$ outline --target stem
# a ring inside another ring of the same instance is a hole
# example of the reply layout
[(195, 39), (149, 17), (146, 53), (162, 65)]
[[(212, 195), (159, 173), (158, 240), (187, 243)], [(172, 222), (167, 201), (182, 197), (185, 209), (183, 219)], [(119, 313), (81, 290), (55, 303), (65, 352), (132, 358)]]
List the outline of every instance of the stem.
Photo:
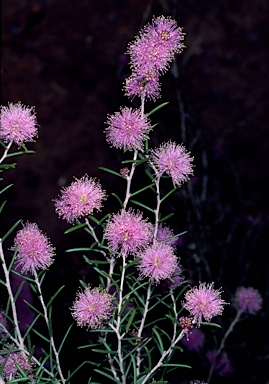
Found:
[(163, 354), (156, 365), (152, 368), (150, 372), (149, 372), (141, 383), (141, 384), (145, 384), (148, 383), (148, 380), (151, 375), (161, 366), (165, 358), (171, 354), (172, 350), (172, 349), (178, 342), (180, 340), (184, 337), (185, 334), (183, 330), (181, 332), (176, 339), (172, 342), (170, 346)]
[[(170, 293), (173, 304), (173, 308), (175, 316), (175, 320), (177, 320), (177, 315), (178, 317), (177, 311), (175, 298), (174, 295), (174, 291), (173, 293), (172, 289)], [(173, 328), (173, 332), (172, 343), (173, 343), (176, 337), (177, 325), (177, 324), (175, 321)], [(169, 355), (170, 357), (170, 355), (172, 351), (171, 351)]]
[[(160, 177), (157, 177), (155, 181), (156, 187), (157, 199), (157, 203), (155, 211), (154, 209), (155, 215), (155, 225), (154, 232), (153, 243), (157, 242), (156, 241), (158, 229), (159, 219), (159, 215), (161, 203), (160, 194)], [(155, 172), (156, 175), (157, 173), (157, 172), (156, 168), (152, 165)]]
[(118, 341), (118, 347), (117, 351), (118, 351), (119, 366), (122, 377), (121, 380), (122, 380), (122, 384), (126, 384), (126, 379), (124, 369), (122, 351), (122, 339), (125, 335), (125, 331), (121, 336), (120, 332), (121, 316), (121, 312), (123, 301), (123, 287), (127, 263), (126, 262), (126, 256), (124, 253), (122, 256), (123, 261), (121, 277), (120, 286), (119, 296), (118, 309), (118, 314), (116, 324), (116, 326), (112, 325), (114, 324), (109, 323), (109, 326), (113, 329), (116, 334)]
[(24, 345), (24, 341), (21, 334), (18, 320), (16, 307), (11, 285), (9, 274), (9, 272), (5, 261), (3, 249), (2, 244), (2, 239), (0, 239), (0, 258), (2, 261), (2, 266), (4, 271), (6, 282), (6, 286), (9, 296), (11, 304), (13, 319), (17, 336), (19, 341), (20, 349), (24, 351), (25, 349)]
[(225, 345), (225, 343), (228, 337), (233, 330), (234, 327), (239, 320), (240, 316), (241, 318), (242, 311), (239, 310), (236, 315), (234, 319), (231, 323), (228, 329), (224, 335), (219, 347), (217, 351), (214, 359), (210, 369), (209, 374), (207, 381), (207, 384), (209, 384), (211, 380), (214, 370), (214, 369), (216, 365), (217, 359), (223, 349)]
[[(131, 184), (135, 169), (136, 165), (135, 161), (137, 160), (138, 152), (138, 150), (134, 150), (133, 162), (131, 168), (129, 176), (127, 176), (127, 183), (125, 199), (123, 205), (123, 209), (126, 210), (127, 205), (131, 196), (130, 190), (131, 188)], [(145, 99), (143, 96), (141, 99), (141, 116), (145, 115), (144, 114), (145, 103)]]
[(127, 177), (127, 183), (126, 194), (125, 199), (123, 205), (124, 210), (126, 210), (127, 205), (129, 200), (131, 196), (130, 190), (131, 186), (131, 184), (135, 169), (136, 165), (135, 161), (136, 161), (138, 153), (138, 152), (136, 149), (134, 152), (133, 161), (134, 161), (132, 164), (130, 173)]
[(6, 148), (3, 155), (2, 156), (0, 160), (0, 164), (1, 164), (3, 160), (7, 157), (8, 152), (13, 142), (14, 141), (10, 141), (6, 147)]
[(50, 338), (51, 345), (56, 359), (56, 362), (59, 374), (63, 384), (65, 383), (65, 381), (60, 365), (59, 359), (59, 355), (55, 345), (51, 327), (50, 327), (47, 309), (44, 302), (40, 284), (39, 280), (38, 275), (35, 269), (33, 269), (33, 273), (35, 278), (35, 282), (37, 286), (39, 293), (39, 298), (43, 309), (44, 315), (48, 330)]
[[(145, 323), (146, 318), (148, 311), (149, 304), (151, 293), (151, 282), (150, 280), (147, 292), (147, 296), (145, 304), (143, 316), (141, 321), (139, 329), (137, 335), (138, 338), (141, 338), (142, 333)], [(138, 348), (137, 351), (137, 355), (136, 359), (137, 363), (137, 376), (138, 376), (140, 372), (141, 356), (141, 348)]]

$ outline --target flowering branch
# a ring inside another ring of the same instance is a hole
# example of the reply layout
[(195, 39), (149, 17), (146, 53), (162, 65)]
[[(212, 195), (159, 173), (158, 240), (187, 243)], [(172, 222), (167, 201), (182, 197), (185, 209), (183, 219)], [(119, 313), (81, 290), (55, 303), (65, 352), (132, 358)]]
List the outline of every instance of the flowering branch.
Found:
[[(151, 288), (151, 279), (148, 286), (147, 293), (146, 301), (145, 303), (143, 316), (141, 321), (139, 329), (137, 334), (138, 340), (141, 338), (143, 329), (145, 324), (146, 317), (148, 312), (149, 303), (152, 291)], [(137, 374), (138, 376), (140, 372), (141, 356), (141, 348), (138, 348), (137, 351), (137, 356), (136, 360), (137, 364)]]
[[(11, 335), (4, 325), (0, 323), (0, 328), (8, 337), (17, 347), (29, 357), (31, 357), (31, 359), (36, 365), (41, 366), (41, 364), (38, 359), (37, 359), (32, 355), (25, 349), (21, 349), (20, 343)], [(46, 369), (42, 363), (42, 368), (46, 374), (47, 373), (50, 377), (54, 378), (54, 374)], [(58, 382), (54, 384), (59, 384), (59, 382)]]
[(39, 280), (38, 275), (35, 269), (33, 269), (33, 272), (35, 280), (36, 285), (38, 289), (39, 294), (39, 298), (43, 309), (44, 315), (48, 330), (50, 338), (50, 342), (56, 359), (57, 368), (63, 384), (66, 382), (66, 381), (63, 375), (60, 364), (58, 351), (57, 351), (52, 333), (52, 330), (50, 326), (47, 309), (43, 299), (42, 291), (41, 290), (41, 286)]
[(119, 296), (118, 307), (117, 309), (118, 313), (116, 322), (116, 326), (115, 326), (110, 323), (109, 324), (109, 325), (114, 331), (117, 337), (118, 343), (118, 350), (119, 366), (122, 376), (122, 384), (126, 384), (126, 378), (124, 370), (123, 360), (122, 349), (122, 339), (126, 333), (120, 334), (121, 317), (121, 313), (123, 301), (123, 288), (127, 263), (126, 262), (126, 255), (122, 253), (122, 258), (123, 262), (122, 265), (122, 269), (120, 285)]
[(15, 328), (19, 342), (20, 348), (21, 350), (25, 350), (24, 344), (24, 340), (23, 339), (20, 331), (15, 302), (14, 297), (12, 290), (11, 285), (8, 268), (7, 268), (5, 260), (4, 255), (2, 244), (2, 239), (0, 239), (0, 258), (2, 261), (2, 265), (4, 272), (6, 281), (6, 285), (7, 289), (10, 299), (13, 317)]
[(184, 337), (185, 333), (183, 329), (180, 334), (178, 336), (171, 344), (169, 348), (165, 351), (164, 352), (161, 357), (157, 363), (146, 376), (141, 383), (141, 384), (145, 384), (148, 383), (148, 380), (153, 373), (161, 366), (165, 358), (171, 354), (172, 350), (180, 340)]

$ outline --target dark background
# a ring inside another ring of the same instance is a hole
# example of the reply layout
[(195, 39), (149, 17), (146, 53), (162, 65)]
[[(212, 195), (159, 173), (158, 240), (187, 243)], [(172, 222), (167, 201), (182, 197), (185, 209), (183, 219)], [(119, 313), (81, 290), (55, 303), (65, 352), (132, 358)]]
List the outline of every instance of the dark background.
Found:
[[(107, 191), (123, 194), (124, 187), (108, 174), (98, 170), (98, 166), (108, 166), (119, 171), (122, 154), (108, 146), (103, 135), (105, 116), (118, 110), (120, 105), (131, 105), (120, 89), (123, 81), (128, 74), (128, 57), (124, 54), (128, 43), (145, 23), (151, 20), (152, 15), (172, 15), (184, 29), (186, 48), (172, 67), (172, 71), (162, 78), (162, 101), (169, 101), (169, 105), (153, 117), (159, 123), (153, 140), (154, 146), (167, 139), (183, 142), (195, 155), (195, 175), (190, 185), (182, 189), (165, 209), (176, 213), (170, 224), (176, 231), (189, 230), (180, 248), (182, 263), (192, 284), (202, 281), (215, 281), (218, 287), (222, 286), (228, 302), (238, 285), (258, 287), (264, 299), (264, 309), (260, 316), (249, 318), (240, 333), (247, 343), (242, 356), (244, 364), (240, 365), (237, 348), (231, 352), (236, 369), (233, 378), (220, 378), (215, 382), (244, 383), (265, 383), (269, 380), (265, 368), (269, 351), (264, 333), (268, 327), (268, 225), (269, 165), (268, 159), (268, 67), (269, 57), (267, 40), (269, 5), (266, 0), (224, 1), (178, 1), (106, 0), (100, 1), (42, 0), (9, 0), (2, 3), (2, 72), (1, 97), (3, 105), (20, 100), (23, 104), (35, 106), (39, 125), (39, 136), (35, 144), (29, 146), (37, 153), (18, 158), (17, 170), (6, 172), (5, 183), (14, 183), (4, 215), (1, 219), (1, 234), (18, 219), (33, 221), (49, 236), (57, 250), (57, 259), (49, 274), (48, 295), (61, 283), (68, 287), (61, 299), (64, 304), (64, 320), (61, 310), (55, 312), (56, 319), (65, 325), (72, 322), (69, 312), (80, 277), (87, 282), (93, 278), (90, 269), (85, 266), (80, 255), (64, 254), (65, 250), (86, 240), (83, 234), (62, 235), (68, 224), (56, 217), (52, 200), (58, 196), (60, 187), (70, 184), (74, 175), (79, 178), (85, 174), (98, 177)], [(111, 197), (104, 210), (116, 211), (119, 207)], [(85, 343), (83, 331), (77, 330), (73, 337), (74, 346), (79, 338)], [(65, 350), (66, 367), (77, 360)], [(206, 194), (200, 199), (205, 181), (207, 185)], [(174, 383), (181, 383), (181, 378), (174, 378)], [(186, 125), (186, 134), (181, 128)]]

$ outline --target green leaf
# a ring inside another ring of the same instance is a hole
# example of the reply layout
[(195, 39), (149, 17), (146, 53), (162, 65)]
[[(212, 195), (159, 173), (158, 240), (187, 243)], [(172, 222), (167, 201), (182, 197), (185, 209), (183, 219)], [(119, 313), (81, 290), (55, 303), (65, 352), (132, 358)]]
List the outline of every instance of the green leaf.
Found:
[(133, 203), (138, 205), (148, 210), (153, 213), (154, 213), (154, 209), (153, 209), (149, 207), (144, 204), (143, 204), (136, 200), (131, 199), (130, 201)]
[(155, 327), (153, 327), (152, 330), (155, 335), (156, 335), (157, 339), (158, 340), (155, 340), (161, 354), (161, 356), (164, 352), (164, 350), (163, 343), (161, 337), (159, 333)]
[(108, 354), (108, 353), (111, 354), (117, 354), (117, 351), (113, 351), (109, 349), (110, 350), (104, 349), (105, 350), (101, 349), (97, 349), (93, 348), (92, 351), (97, 353)]
[(199, 323), (202, 325), (214, 327), (219, 328), (221, 329), (222, 327), (218, 324), (216, 323), (204, 322)]
[(66, 234), (67, 234), (77, 230), (86, 226), (88, 224), (84, 223), (80, 223), (68, 229), (63, 233)]
[(56, 292), (50, 299), (47, 305), (47, 308), (51, 307), (50, 306), (54, 300), (62, 290), (65, 286), (63, 284), (63, 286), (59, 288)]
[(146, 174), (150, 179), (152, 182), (154, 179), (154, 177), (148, 169), (145, 169), (145, 172)]
[(67, 337), (69, 333), (70, 332), (72, 327), (73, 327), (74, 323), (72, 323), (69, 327), (65, 333), (65, 334), (61, 343), (58, 349), (58, 353), (60, 353)]
[(111, 193), (111, 195), (115, 197), (120, 204), (121, 207), (123, 207), (123, 203), (119, 196), (115, 193)]
[(14, 163), (10, 164), (0, 164), (0, 168), (4, 169), (8, 170), (6, 169), (13, 168), (14, 169), (16, 167), (17, 163)]
[(95, 267), (97, 266), (93, 267), (98, 273), (107, 278), (114, 284), (117, 291), (118, 293), (119, 291), (120, 290), (118, 285), (116, 281), (106, 272), (101, 270), (97, 267)]
[(152, 364), (151, 355), (150, 351), (147, 346), (144, 346), (144, 348), (147, 354), (148, 365), (148, 369), (150, 372), (152, 368)]
[(92, 251), (92, 249), (88, 247), (83, 247), (79, 248), (75, 248), (69, 249), (65, 251), (66, 253), (77, 252), (83, 252)]
[(34, 328), (32, 328), (33, 333), (37, 334), (40, 338), (44, 340), (48, 343), (50, 343), (50, 340), (47, 338), (42, 334)]
[(119, 178), (123, 178), (123, 176), (119, 173), (115, 171), (105, 167), (99, 167), (99, 169), (112, 174), (121, 177)]
[(7, 202), (7, 199), (5, 202), (4, 200), (0, 207), (0, 213), (1, 213), (4, 207)]
[(152, 115), (154, 113), (165, 106), (169, 104), (169, 102), (165, 102), (156, 107), (146, 114), (148, 116)]
[(131, 193), (131, 197), (132, 197), (152, 187), (156, 184), (154, 183), (152, 183), (148, 185), (147, 186), (142, 188), (139, 190), (135, 192)]
[(2, 243), (4, 242), (6, 238), (10, 235), (21, 222), (21, 220), (18, 220), (6, 233), (2, 238)]
[(133, 379), (132, 384), (137, 384), (137, 371), (136, 360), (133, 354), (130, 355), (131, 359), (133, 368)]
[(131, 323), (132, 323), (134, 318), (136, 314), (136, 310), (134, 307), (130, 316), (126, 325), (126, 329), (125, 327), (126, 333), (130, 327)]
[(162, 367), (170, 367), (185, 368), (192, 369), (192, 367), (188, 365), (183, 364), (169, 363), (166, 363), (162, 364)]
[(101, 264), (104, 265), (108, 264), (108, 261), (106, 260), (100, 260), (92, 259), (92, 260), (87, 257), (84, 254), (83, 257), (86, 263), (88, 263), (90, 265), (95, 264), (93, 265), (97, 265)]
[(161, 199), (161, 203), (167, 198), (180, 187), (177, 187), (172, 189)]
[(160, 220), (158, 222), (159, 224), (165, 221), (174, 216), (174, 213), (169, 213), (168, 215), (162, 218), (160, 218)]
[(100, 374), (105, 376), (106, 377), (119, 384), (121, 383), (117, 380), (111, 375), (105, 372), (98, 369), (95, 369), (93, 370)]
[(143, 284), (141, 284), (135, 288), (134, 288), (130, 285), (128, 283), (129, 289), (130, 287), (131, 292), (127, 293), (123, 298), (125, 300), (126, 298), (134, 293), (136, 293), (137, 290), (143, 287), (148, 285), (148, 281), (144, 282)]
[(4, 192), (13, 186), (15, 184), (11, 184), (7, 186), (0, 191), (0, 194), (4, 193)]

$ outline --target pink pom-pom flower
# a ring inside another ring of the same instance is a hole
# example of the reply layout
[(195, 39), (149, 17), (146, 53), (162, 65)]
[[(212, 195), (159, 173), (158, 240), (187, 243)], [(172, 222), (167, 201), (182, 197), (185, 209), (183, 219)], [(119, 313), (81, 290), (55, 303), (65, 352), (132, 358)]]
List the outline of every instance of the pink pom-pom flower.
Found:
[(67, 220), (67, 222), (72, 223), (74, 220), (91, 215), (95, 208), (97, 211), (101, 209), (102, 205), (102, 202), (106, 197), (105, 193), (102, 189), (100, 184), (96, 180), (85, 175), (80, 179), (76, 179), (72, 182), (70, 186), (66, 187), (61, 190), (61, 196), (55, 200), (55, 208), (59, 216)]
[(237, 309), (243, 313), (255, 314), (257, 312), (262, 308), (262, 298), (258, 290), (257, 290), (252, 287), (244, 288), (246, 287), (239, 287), (236, 292), (234, 300), (234, 303)]
[(188, 310), (193, 318), (194, 322), (197, 322), (199, 327), (203, 317), (206, 321), (210, 321), (214, 316), (221, 315), (223, 311), (225, 303), (220, 296), (220, 291), (213, 288), (214, 283), (208, 284), (204, 283), (200, 283), (199, 287), (194, 287), (187, 291), (185, 295), (185, 303), (183, 303), (183, 307)]
[(3, 106), (1, 107), (0, 130), (0, 139), (7, 143), (9, 142), (13, 142), (19, 146), (26, 142), (30, 142), (34, 141), (34, 137), (37, 136), (37, 123), (35, 114), (34, 107), (30, 107), (24, 106), (19, 102), (15, 104), (9, 103), (8, 107)]
[(14, 245), (13, 250), (17, 249), (17, 264), (21, 269), (22, 273), (30, 271), (32, 272), (39, 269), (45, 269), (51, 265), (53, 261), (54, 253), (54, 249), (47, 238), (38, 227), (36, 223), (26, 223), (23, 228), (19, 231), (17, 233), (14, 240)]
[(141, 278), (150, 277), (154, 282), (158, 283), (162, 280), (171, 277), (175, 271), (177, 266), (177, 258), (172, 247), (164, 243), (157, 243), (144, 250), (139, 256), (141, 259), (137, 266), (140, 273)]
[(117, 251), (123, 253), (124, 255), (131, 254), (135, 255), (149, 244), (152, 234), (150, 224), (145, 220), (143, 220), (141, 212), (135, 213), (130, 209), (127, 211), (123, 210), (116, 214), (112, 216), (110, 221), (108, 223), (105, 234), (105, 238), (107, 239), (109, 249), (114, 255)]
[(93, 329), (100, 328), (105, 322), (111, 318), (114, 309), (113, 296), (109, 294), (105, 291), (100, 288), (86, 288), (84, 292), (78, 292), (77, 297), (71, 309), (72, 315), (77, 322), (79, 326), (86, 326)]
[(120, 111), (109, 117), (107, 122), (108, 126), (105, 131), (106, 135), (107, 141), (115, 147), (123, 149), (134, 150), (138, 149), (139, 150), (143, 150), (143, 143), (148, 137), (148, 133), (151, 129), (148, 118), (144, 115), (141, 115), (141, 111), (139, 109), (135, 109), (124, 107)]
[(189, 175), (193, 175), (193, 164), (192, 166), (193, 159), (190, 155), (186, 150), (184, 146), (175, 144), (174, 142), (168, 142), (163, 144), (158, 148), (151, 151), (151, 161), (156, 170), (156, 175), (159, 177), (166, 173), (171, 177), (173, 182), (174, 186), (180, 186), (189, 179)]

